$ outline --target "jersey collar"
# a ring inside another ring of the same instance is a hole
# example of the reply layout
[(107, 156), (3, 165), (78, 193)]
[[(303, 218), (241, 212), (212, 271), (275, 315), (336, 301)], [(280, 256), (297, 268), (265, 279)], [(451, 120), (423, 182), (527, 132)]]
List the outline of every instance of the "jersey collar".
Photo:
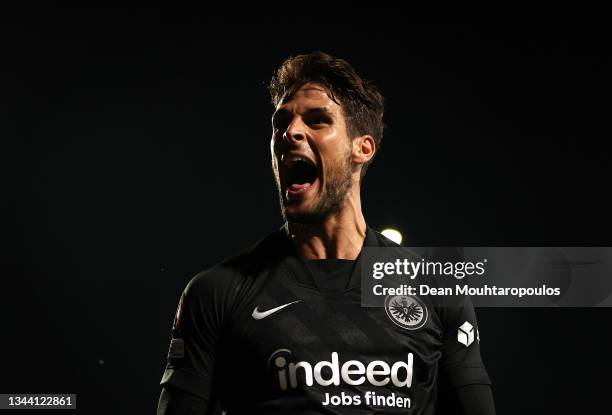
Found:
[[(283, 234), (288, 246), (288, 253), (287, 264), (290, 271), (294, 276), (297, 282), (300, 284), (309, 286), (320, 291), (323, 291), (318, 285), (303, 257), (299, 255), (288, 235), (288, 225), (286, 222), (279, 231)], [(347, 290), (360, 287), (361, 279), (361, 256), (364, 247), (371, 247), (392, 246), (393, 243), (379, 233), (375, 231), (366, 224), (366, 233), (362, 248), (357, 258), (347, 285)]]

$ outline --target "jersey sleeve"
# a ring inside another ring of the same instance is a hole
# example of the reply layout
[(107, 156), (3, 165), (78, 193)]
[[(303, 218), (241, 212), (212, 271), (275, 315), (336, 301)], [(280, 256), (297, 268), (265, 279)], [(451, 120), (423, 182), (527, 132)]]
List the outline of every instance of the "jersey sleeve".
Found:
[(210, 401), (216, 361), (224, 325), (229, 317), (231, 305), (231, 289), (223, 273), (213, 270), (197, 274), (189, 283), (181, 295), (173, 323), (171, 341), (167, 359), (167, 363), (160, 385), (168, 384)]
[(491, 382), (482, 360), (480, 352), (480, 337), (474, 308), (469, 297), (465, 296), (455, 299), (452, 305), (448, 305), (440, 310), (441, 318), (444, 329), (442, 353), (440, 364), (441, 378), (447, 382), (449, 387), (454, 388), (475, 384), (491, 385)]
[(437, 410), (437, 415), (495, 415), (496, 411), (493, 395), (490, 385), (475, 384), (454, 388), (450, 388), (442, 393)]

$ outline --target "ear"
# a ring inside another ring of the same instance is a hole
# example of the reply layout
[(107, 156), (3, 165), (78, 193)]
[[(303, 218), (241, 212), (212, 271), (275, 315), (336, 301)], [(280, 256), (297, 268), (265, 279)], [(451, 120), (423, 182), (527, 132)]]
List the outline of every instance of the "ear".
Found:
[(368, 135), (364, 135), (359, 137), (354, 138), (352, 142), (352, 153), (351, 157), (354, 164), (360, 164), (362, 165), (368, 162), (373, 158), (376, 151), (376, 145), (375, 141), (372, 136)]

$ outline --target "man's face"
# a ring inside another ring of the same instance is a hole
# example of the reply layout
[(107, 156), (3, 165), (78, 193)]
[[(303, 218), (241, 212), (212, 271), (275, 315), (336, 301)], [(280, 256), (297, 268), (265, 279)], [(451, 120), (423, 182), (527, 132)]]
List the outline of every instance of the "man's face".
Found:
[(289, 222), (308, 223), (316, 223), (335, 213), (341, 208), (352, 182), (351, 143), (341, 107), (329, 97), (325, 88), (315, 84), (304, 84), (289, 100), (280, 102), (272, 118), (273, 131), (271, 140), (272, 164), (279, 195), (283, 215)]

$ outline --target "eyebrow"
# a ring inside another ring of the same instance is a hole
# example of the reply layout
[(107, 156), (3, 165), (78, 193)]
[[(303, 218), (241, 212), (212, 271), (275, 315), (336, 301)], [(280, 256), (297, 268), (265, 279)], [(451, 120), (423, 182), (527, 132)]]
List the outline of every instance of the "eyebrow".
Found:
[[(329, 116), (334, 119), (335, 119), (334, 115), (326, 105), (321, 107), (317, 107), (309, 109), (302, 114), (301, 113), (302, 117), (315, 115), (319, 115), (323, 114)], [(272, 121), (280, 117), (291, 115), (291, 112), (283, 108), (279, 108), (272, 116)]]

